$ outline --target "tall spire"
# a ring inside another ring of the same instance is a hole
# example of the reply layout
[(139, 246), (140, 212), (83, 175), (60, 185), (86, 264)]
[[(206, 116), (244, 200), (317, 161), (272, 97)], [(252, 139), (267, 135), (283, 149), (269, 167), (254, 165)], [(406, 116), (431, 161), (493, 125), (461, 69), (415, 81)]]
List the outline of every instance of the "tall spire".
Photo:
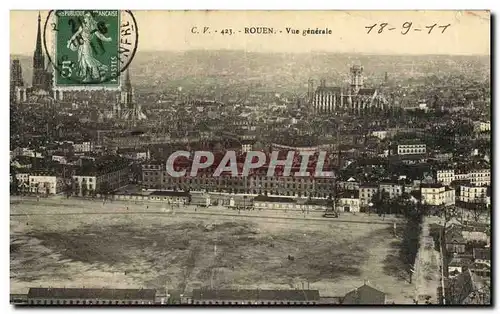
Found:
[(41, 55), (42, 52), (42, 48), (41, 33), (41, 16), (39, 11), (38, 16), (38, 20), (37, 35), (35, 51), (35, 55), (38, 51)]
[(124, 80), (124, 90), (127, 91), (131, 91), (132, 88), (130, 78), (129, 70), (128, 67), (125, 73)]
[(45, 83), (46, 79), (45, 68), (45, 62), (42, 48), (41, 31), (41, 17), (39, 12), (38, 16), (37, 37), (36, 41), (36, 45), (33, 57), (33, 74), (32, 87), (39, 89), (45, 89), (46, 87)]

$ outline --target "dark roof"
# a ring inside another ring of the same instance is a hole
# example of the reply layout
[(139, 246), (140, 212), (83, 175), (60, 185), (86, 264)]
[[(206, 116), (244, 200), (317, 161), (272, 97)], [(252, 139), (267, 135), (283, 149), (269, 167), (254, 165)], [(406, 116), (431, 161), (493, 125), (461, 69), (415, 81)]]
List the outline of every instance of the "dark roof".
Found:
[(263, 195), (258, 195), (258, 196), (254, 198), (254, 202), (268, 202), (287, 203), (294, 203), (297, 201), (293, 198), (287, 197), (271, 197)]
[(411, 192), (410, 190), (410, 195), (414, 197), (418, 200), (421, 199), (421, 192), (419, 189), (418, 191), (412, 190)]
[(341, 88), (340, 87), (322, 86), (318, 86), (317, 90), (316, 88), (316, 93), (326, 92), (326, 93), (330, 92), (331, 93), (339, 93), (341, 92)]
[(281, 300), (304, 301), (319, 301), (319, 290), (216, 290), (194, 289), (192, 296), (193, 300)]
[(385, 293), (365, 284), (364, 285), (346, 294), (343, 300), (343, 304), (385, 304)]
[(439, 183), (430, 183), (428, 184), (421, 184), (421, 188), (439, 188), (443, 187), (443, 185)]
[(338, 194), (339, 198), (359, 198), (359, 190), (345, 190)]
[(190, 193), (189, 192), (181, 191), (155, 191), (151, 193), (150, 192), (149, 196), (165, 196), (182, 197), (189, 197)]
[(382, 180), (379, 184), (379, 186), (384, 185), (388, 185), (401, 186), (401, 184), (395, 181), (387, 180)]
[(378, 188), (379, 186), (379, 184), (377, 183), (372, 183), (366, 182), (368, 183), (364, 183), (360, 184), (359, 188), (361, 189), (364, 188)]
[(330, 202), (329, 200), (321, 199), (307, 199), (307, 201), (303, 204), (308, 205), (326, 206), (328, 206)]
[(405, 140), (401, 140), (397, 145), (426, 145), (426, 144), (417, 139), (403, 139)]
[(372, 95), (374, 94), (376, 90), (372, 88), (361, 88), (358, 93), (358, 95)]
[(401, 160), (421, 160), (426, 158), (425, 155), (425, 153), (422, 153), (418, 154), (410, 154), (398, 155)]
[(30, 288), (28, 294), (28, 298), (64, 299), (104, 299), (111, 300), (109, 299), (120, 300), (154, 300), (156, 295), (156, 290), (152, 289), (112, 289), (72, 288)]
[(449, 262), (448, 266), (455, 267), (462, 267), (471, 264), (471, 262), (469, 258), (464, 258), (456, 256), (457, 257), (453, 257), (451, 261)]
[(466, 241), (462, 234), (462, 230), (457, 226), (456, 225), (452, 225), (445, 233), (445, 242), (448, 244), (464, 244), (467, 242)]
[(474, 259), (489, 260), (491, 260), (491, 251), (487, 248), (473, 248), (473, 255)]

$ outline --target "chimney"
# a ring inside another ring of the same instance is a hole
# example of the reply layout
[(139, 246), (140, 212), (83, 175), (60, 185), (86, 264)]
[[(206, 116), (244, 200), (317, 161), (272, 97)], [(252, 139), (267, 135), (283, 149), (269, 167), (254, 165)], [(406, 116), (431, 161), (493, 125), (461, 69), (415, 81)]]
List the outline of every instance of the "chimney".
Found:
[(326, 85), (326, 80), (325, 79), (321, 79), (320, 84), (321, 87), (325, 87)]

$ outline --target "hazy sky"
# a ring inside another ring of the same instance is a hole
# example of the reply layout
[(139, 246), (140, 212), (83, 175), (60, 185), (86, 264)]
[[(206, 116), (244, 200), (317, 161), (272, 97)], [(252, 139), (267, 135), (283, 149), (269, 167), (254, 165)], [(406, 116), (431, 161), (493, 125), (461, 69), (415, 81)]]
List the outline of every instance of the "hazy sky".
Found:
[[(359, 53), (404, 54), (471, 54), (490, 55), (490, 12), (480, 11), (134, 11), (139, 31), (139, 51), (156, 51), (169, 50), (178, 51), (194, 49), (227, 49), (270, 52), (300, 52), (319, 51)], [(32, 54), (35, 47), (38, 11), (11, 11), (10, 50), (12, 54)], [(272, 27), (278, 33), (273, 35), (258, 35), (244, 34), (245, 27)], [(332, 35), (301, 35), (305, 28), (331, 28)], [(368, 35), (365, 27), (375, 24), (388, 23), (383, 32), (378, 34), (378, 24)], [(207, 26), (212, 34), (192, 34), (192, 27), (197, 27), (200, 32)], [(299, 35), (286, 34), (286, 27), (301, 30)], [(405, 36), (400, 33), (406, 30), (401, 26), (406, 22), (413, 24)], [(220, 30), (231, 28), (235, 35), (221, 35)], [(444, 32), (437, 26), (451, 24)], [(430, 35), (426, 26), (431, 26), (437, 24)], [(48, 12), (42, 11), (42, 27)]]

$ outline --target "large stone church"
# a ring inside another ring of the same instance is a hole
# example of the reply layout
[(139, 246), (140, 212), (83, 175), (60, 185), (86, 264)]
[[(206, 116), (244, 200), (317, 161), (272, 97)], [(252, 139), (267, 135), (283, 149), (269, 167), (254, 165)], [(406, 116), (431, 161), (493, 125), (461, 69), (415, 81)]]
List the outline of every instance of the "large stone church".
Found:
[(41, 18), (39, 13), (38, 17), (37, 34), (34, 54), (33, 55), (33, 65), (32, 84), (30, 87), (26, 87), (23, 79), (21, 65), (19, 59), (12, 60), (11, 69), (11, 74), (10, 99), (16, 103), (30, 103), (30, 102), (43, 104), (46, 103), (50, 103), (63, 96), (58, 92), (54, 92), (52, 88), (53, 72), (53, 68), (49, 61), (47, 64), (43, 53), (41, 31)]

